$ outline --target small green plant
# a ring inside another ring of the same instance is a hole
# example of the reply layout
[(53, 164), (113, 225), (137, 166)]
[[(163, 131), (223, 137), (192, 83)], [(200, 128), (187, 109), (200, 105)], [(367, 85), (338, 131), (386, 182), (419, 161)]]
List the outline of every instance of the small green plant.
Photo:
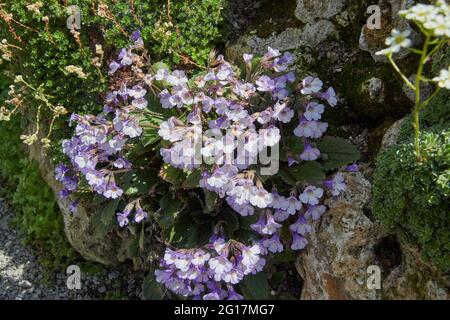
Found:
[[(386, 39), (386, 44), (390, 46), (376, 54), (385, 55), (396, 71), (398, 72), (408, 88), (414, 91), (415, 97), (413, 112), (414, 141), (416, 158), (419, 162), (423, 160), (420, 147), (420, 113), (439, 92), (443, 88), (450, 89), (450, 66), (446, 69), (441, 70), (440, 75), (432, 79), (427, 78), (424, 74), (424, 70), (425, 66), (438, 51), (445, 46), (450, 38), (450, 26), (448, 22), (450, 18), (450, 7), (442, 0), (438, 0), (435, 5), (430, 5), (418, 4), (406, 10), (401, 11), (400, 15), (406, 19), (414, 22), (424, 36), (423, 44), (421, 49), (411, 48), (413, 41), (409, 38), (411, 31), (409, 30), (401, 31), (394, 29), (391, 36)], [(412, 82), (400, 69), (394, 60), (394, 54), (399, 52), (403, 49), (406, 49), (420, 56), (417, 72)], [(422, 102), (421, 88), (424, 82), (437, 82), (437, 88), (431, 96)]]
[(384, 224), (409, 241), (419, 245), (424, 256), (432, 261), (445, 272), (450, 271), (450, 136), (450, 124), (446, 122), (427, 129), (422, 134), (419, 141), (420, 152), (425, 160), (421, 162), (415, 161), (415, 144), (412, 139), (402, 144), (393, 146), (380, 153), (377, 159), (377, 166), (374, 176), (373, 198), (375, 215)]

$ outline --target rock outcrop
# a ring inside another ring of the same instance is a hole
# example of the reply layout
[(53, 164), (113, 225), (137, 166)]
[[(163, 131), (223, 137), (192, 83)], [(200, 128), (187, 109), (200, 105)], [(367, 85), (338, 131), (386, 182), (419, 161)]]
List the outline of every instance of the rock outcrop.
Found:
[[(304, 282), (301, 299), (425, 299), (449, 299), (450, 279), (430, 263), (422, 259), (420, 252), (417, 248), (392, 234), (371, 216), (371, 184), (362, 173), (346, 173), (347, 190), (337, 198), (331, 198), (326, 201), (329, 211), (314, 226), (315, 232), (309, 237), (309, 245), (299, 257), (296, 266)], [(399, 131), (405, 119), (396, 122), (386, 133), (383, 140), (383, 148), (397, 143)], [(379, 287), (373, 285), (374, 275), (379, 270)]]
[[(120, 249), (122, 240), (117, 235), (109, 234), (104, 238), (100, 238), (94, 235), (92, 225), (93, 219), (96, 209), (93, 205), (82, 201), (78, 204), (76, 214), (70, 211), (70, 203), (75, 199), (64, 199), (57, 196), (62, 187), (54, 178), (53, 172), (54, 168), (52, 163), (45, 151), (39, 144), (34, 144), (29, 149), (30, 158), (36, 161), (38, 164), (44, 179), (55, 192), (57, 202), (62, 213), (64, 221), (64, 230), (68, 240), (74, 249), (82, 255), (87, 260), (101, 263), (105, 265), (114, 265), (119, 263), (124, 258), (121, 258), (122, 253)], [(29, 131), (34, 133), (34, 130)]]
[[(409, 30), (411, 33), (411, 38), (414, 44), (418, 44), (421, 40), (420, 35), (411, 28), (409, 24), (398, 16), (399, 11), (408, 7), (412, 2), (408, 0), (380, 0), (377, 5), (380, 11), (374, 14), (380, 13), (379, 22), (379, 26), (375, 27), (364, 25), (360, 34), (359, 45), (360, 49), (370, 53), (375, 62), (382, 62), (387, 63), (388, 61), (385, 56), (376, 55), (377, 52), (385, 48), (385, 38), (390, 35), (392, 29), (397, 29), (401, 31)], [(405, 49), (394, 55), (394, 59), (402, 59), (406, 57), (411, 53)]]

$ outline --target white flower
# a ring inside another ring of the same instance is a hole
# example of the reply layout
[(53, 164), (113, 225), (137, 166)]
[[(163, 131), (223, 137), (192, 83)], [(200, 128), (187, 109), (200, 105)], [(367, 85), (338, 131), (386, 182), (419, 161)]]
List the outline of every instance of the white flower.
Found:
[(139, 85), (135, 85), (130, 89), (128, 90), (128, 94), (134, 98), (141, 98), (145, 96), (147, 92), (147, 90), (143, 88)]
[(238, 283), (242, 280), (244, 275), (243, 275), (242, 271), (241, 271), (237, 269), (234, 269), (229, 272), (223, 275), (222, 278), (225, 282), (233, 284), (237, 284)]
[(259, 130), (259, 134), (260, 134), (262, 138), (261, 142), (263, 143), (263, 146), (273, 147), (274, 146), (279, 142), (281, 138), (280, 131), (278, 128), (272, 126), (265, 129), (263, 129)]
[(176, 268), (177, 268), (182, 271), (185, 272), (189, 269), (190, 263), (190, 261), (188, 259), (184, 258), (178, 258), (174, 261)]
[(443, 36), (450, 37), (450, 17), (445, 17), (441, 15), (437, 15), (434, 19), (431, 20), (431, 19), (427, 21), (424, 25), (426, 29), (432, 30), (435, 36), (440, 37), (438, 36)]
[(216, 281), (220, 281), (222, 277), (223, 274), (231, 271), (233, 267), (232, 263), (227, 259), (223, 256), (221, 255), (216, 258), (213, 258), (208, 261), (210, 267), (215, 273), (214, 278)]
[(251, 247), (247, 247), (242, 250), (242, 264), (248, 267), (251, 267), (256, 264), (259, 260), (260, 249), (258, 245), (254, 245)]
[(261, 208), (267, 208), (268, 206), (272, 201), (272, 194), (266, 191), (265, 189), (261, 188), (253, 187), (252, 189), (252, 193), (250, 197), (250, 203), (255, 206)]
[(212, 187), (216, 188), (220, 188), (227, 184), (229, 182), (229, 178), (220, 172), (216, 171), (207, 179), (207, 183)]
[(450, 90), (450, 65), (447, 71), (446, 69), (441, 70), (440, 74), (439, 76), (434, 78), (433, 81), (438, 82), (438, 86), (442, 88), (445, 88)]
[(391, 33), (391, 37), (388, 37), (385, 42), (391, 49), (391, 51), (395, 53), (399, 52), (402, 48), (407, 48), (411, 46), (412, 45), (412, 41), (408, 38), (410, 36), (411, 32), (410, 30), (406, 30), (402, 32), (396, 29), (393, 29)]
[(158, 69), (157, 74), (156, 72), (155, 79), (158, 81), (162, 81), (166, 79), (169, 73), (166, 69)]
[(418, 4), (408, 9), (400, 11), (399, 13), (409, 20), (414, 20), (418, 22), (424, 23), (432, 17), (433, 17), (438, 13), (438, 9), (435, 7), (431, 5)]
[(394, 52), (392, 47), (390, 47), (385, 49), (384, 49), (376, 52), (375, 55), (383, 55), (387, 56), (387, 55), (395, 53), (396, 52)]

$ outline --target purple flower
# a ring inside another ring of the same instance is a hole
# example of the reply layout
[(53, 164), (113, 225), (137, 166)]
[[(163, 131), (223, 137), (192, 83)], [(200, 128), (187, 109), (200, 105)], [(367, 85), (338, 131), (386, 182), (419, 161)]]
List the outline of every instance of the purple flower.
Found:
[(244, 298), (243, 296), (239, 294), (231, 287), (230, 287), (228, 291), (228, 295), (227, 300), (243, 300)]
[(321, 104), (314, 102), (310, 102), (306, 107), (306, 109), (303, 115), (309, 121), (313, 120), (317, 120), (321, 119), (322, 113), (324, 112), (325, 108), (325, 106)]
[(120, 227), (123, 227), (129, 224), (128, 215), (128, 213), (122, 213), (118, 212), (116, 216), (117, 216), (117, 221)]
[(320, 138), (327, 129), (328, 128), (328, 124), (324, 122), (312, 121), (307, 121), (305, 118), (301, 119), (299, 124), (294, 131), (294, 134), (299, 137), (314, 138)]
[(274, 126), (269, 126), (268, 128), (264, 129), (260, 129), (259, 132), (260, 138), (263, 145), (264, 146), (272, 147), (276, 145), (280, 140), (281, 138), (280, 129)]
[(115, 73), (121, 66), (120, 64), (115, 61), (112, 61), (109, 65), (109, 72), (107, 72), (111, 75)]
[(357, 164), (355, 163), (352, 164), (346, 167), (346, 171), (351, 172), (358, 172), (359, 170), (359, 168)]
[(325, 186), (328, 188), (333, 196), (337, 196), (343, 192), (346, 188), (345, 178), (344, 177), (341, 173), (337, 173), (333, 178), (324, 182)]
[(117, 186), (113, 181), (106, 186), (106, 190), (103, 193), (103, 194), (106, 198), (110, 198), (115, 199), (119, 197), (123, 194), (123, 190), (118, 187)]
[(263, 111), (259, 114), (257, 119), (258, 123), (262, 124), (266, 124), (269, 123), (272, 118), (273, 114), (273, 110), (270, 108), (267, 109)]
[(222, 255), (220, 255), (215, 258), (210, 259), (208, 263), (209, 263), (209, 267), (214, 271), (214, 278), (217, 282), (218, 281), (222, 280), (225, 275), (233, 269), (233, 265), (227, 258)]
[(250, 228), (255, 231), (261, 234), (262, 234), (262, 229), (265, 227), (266, 221), (264, 214), (261, 214), (257, 222), (253, 224), (250, 225)]
[(268, 60), (275, 58), (281, 55), (280, 51), (272, 48), (269, 45), (267, 53), (262, 57)]
[(299, 156), (299, 158), (305, 161), (312, 161), (317, 160), (320, 156), (320, 150), (316, 148), (313, 148), (306, 140), (305, 142), (304, 150)]
[(167, 89), (165, 89), (159, 93), (160, 101), (162, 108), (167, 109), (173, 108), (173, 106), (170, 100), (171, 96), (171, 95)]
[(122, 49), (119, 55), (120, 63), (123, 66), (130, 66), (133, 62), (133, 58), (134, 54), (132, 54), (130, 50)]
[(280, 238), (278, 233), (276, 233), (270, 238), (268, 238), (262, 241), (262, 245), (269, 251), (273, 253), (282, 252), (283, 252), (283, 246), (281, 242), (280, 243)]
[(260, 249), (258, 245), (254, 245), (251, 247), (244, 247), (242, 251), (242, 259), (241, 263), (245, 266), (247, 267), (251, 267), (257, 263), (259, 259)]
[(258, 80), (257, 79), (255, 83), (257, 86), (257, 90), (263, 92), (270, 92), (275, 89), (275, 81), (269, 77), (265, 75), (263, 75)]
[(330, 106), (334, 107), (336, 106), (338, 101), (336, 95), (335, 90), (331, 87), (327, 89), (327, 91), (318, 95), (321, 99), (326, 99)]
[(309, 204), (308, 209), (305, 213), (305, 218), (308, 219), (312, 218), (314, 220), (318, 220), (326, 211), (326, 207), (323, 205), (318, 205), (314, 206), (310, 205)]
[(276, 58), (274, 60), (274, 70), (277, 72), (282, 72), (284, 71), (294, 62), (295, 58), (290, 52), (285, 52), (282, 57)]
[(299, 164), (299, 163), (294, 157), (290, 156), (288, 156), (287, 159), (288, 163), (288, 167), (290, 167), (294, 165), (295, 164)]
[(69, 196), (71, 192), (66, 189), (61, 189), (58, 194), (58, 197), (61, 199), (67, 199)]
[(212, 292), (210, 293), (209, 293), (203, 296), (203, 300), (221, 300), (220, 296), (218, 292)]
[(55, 179), (60, 182), (62, 182), (63, 181), (66, 174), (68, 173), (69, 169), (66, 165), (62, 164), (58, 164), (55, 168), (54, 172), (55, 176)]
[(89, 185), (95, 187), (99, 187), (104, 184), (105, 181), (104, 176), (101, 172), (93, 170), (88, 172), (87, 173), (85, 177)]
[(309, 76), (303, 80), (302, 85), (301, 93), (303, 94), (307, 94), (316, 93), (320, 91), (322, 89), (323, 83), (320, 79)]
[(133, 32), (131, 36), (131, 39), (136, 42), (137, 40), (138, 42), (141, 38), (141, 35), (140, 30), (137, 30)]
[(128, 90), (128, 94), (132, 97), (137, 99), (140, 98), (144, 97), (146, 95), (147, 91), (146, 89), (142, 88), (143, 87), (139, 85), (135, 85), (130, 89)]
[(274, 215), (274, 217), (275, 221), (279, 222), (283, 222), (287, 220), (289, 218), (290, 214), (285, 210), (277, 210)]
[(305, 248), (307, 246), (308, 242), (305, 238), (295, 233), (292, 234), (293, 238), (293, 241), (291, 245), (291, 249), (296, 251), (297, 250), (301, 250)]
[(319, 200), (323, 195), (323, 189), (315, 187), (316, 186), (308, 186), (299, 197), (300, 201), (301, 201), (306, 204), (315, 205), (319, 204)]
[(294, 111), (288, 107), (287, 107), (286, 103), (280, 103), (278, 102), (274, 107), (273, 117), (283, 123), (289, 123), (292, 119), (294, 116)]
[(291, 195), (290, 197), (286, 199), (286, 207), (284, 208), (288, 214), (293, 215), (302, 208), (302, 203), (299, 201), (298, 201), (296, 197)]
[(174, 71), (166, 77), (166, 81), (171, 85), (173, 86), (177, 86), (181, 85), (181, 86), (185, 85), (188, 81), (188, 80), (184, 72), (182, 71), (176, 70)]
[(147, 212), (143, 211), (142, 208), (138, 208), (134, 216), (134, 220), (136, 223), (140, 223), (144, 220), (147, 219), (148, 215)]
[(129, 169), (131, 168), (131, 164), (127, 159), (120, 157), (119, 157), (114, 161), (113, 166), (119, 169)]
[(65, 176), (62, 182), (66, 190), (67, 189), (69, 191), (74, 191), (77, 189), (78, 185), (78, 179), (75, 177), (73, 177)]
[(79, 199), (77, 199), (75, 200), (69, 204), (69, 209), (71, 213), (75, 213), (77, 212), (77, 208), (79, 203)]
[(296, 222), (290, 226), (290, 230), (293, 232), (294, 232), (303, 236), (307, 234), (305, 233), (311, 233), (312, 229), (312, 228), (307, 222), (303, 216), (300, 216)]
[(276, 222), (275, 221), (273, 215), (269, 212), (271, 211), (266, 211), (267, 219), (267, 221), (261, 230), (261, 234), (270, 235), (271, 235), (278, 231), (282, 226), (282, 225)]
[(164, 69), (158, 69), (156, 74), (155, 76), (155, 80), (159, 81), (163, 81), (166, 80), (169, 74), (168, 70)]

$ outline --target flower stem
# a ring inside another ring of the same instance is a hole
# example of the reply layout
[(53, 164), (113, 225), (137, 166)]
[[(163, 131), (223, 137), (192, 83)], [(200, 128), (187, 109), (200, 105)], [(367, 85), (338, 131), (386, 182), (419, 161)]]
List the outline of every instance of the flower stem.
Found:
[(415, 149), (416, 157), (417, 161), (422, 161), (420, 150), (420, 125), (419, 114), (422, 107), (420, 86), (422, 79), (423, 69), (428, 57), (428, 49), (430, 42), (430, 36), (427, 34), (424, 44), (415, 81), (415, 104), (413, 112), (414, 118), (413, 126), (415, 131)]

